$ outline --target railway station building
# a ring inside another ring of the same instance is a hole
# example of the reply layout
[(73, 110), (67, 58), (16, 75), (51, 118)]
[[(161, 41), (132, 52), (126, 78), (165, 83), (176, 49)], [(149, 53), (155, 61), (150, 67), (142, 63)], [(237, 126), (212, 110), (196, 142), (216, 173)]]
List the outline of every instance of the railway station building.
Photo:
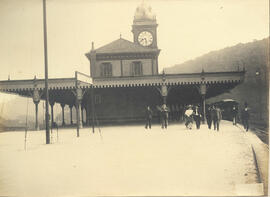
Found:
[[(233, 88), (244, 80), (245, 71), (217, 72), (208, 72), (203, 70), (199, 73), (171, 74), (167, 74), (159, 70), (158, 59), (159, 55), (162, 51), (158, 48), (157, 23), (156, 17), (152, 12), (151, 8), (142, 4), (136, 8), (132, 27), (133, 41), (129, 41), (121, 37), (104, 46), (97, 48), (96, 49), (93, 42), (90, 51), (85, 54), (89, 61), (90, 72), (90, 76), (77, 72), (73, 78), (49, 78), (49, 101), (51, 108), (51, 117), (54, 122), (53, 110), (55, 103), (61, 104), (63, 120), (61, 125), (73, 124), (72, 110), (74, 106), (77, 111), (80, 128), (84, 125), (91, 125), (94, 118), (100, 122), (108, 123), (131, 122), (139, 121), (145, 119), (145, 110), (146, 106), (150, 106), (154, 112), (154, 119), (158, 119), (157, 107), (165, 103), (169, 106), (171, 110), (179, 110), (184, 104), (201, 104), (205, 117), (205, 100), (220, 94)], [(36, 106), (36, 129), (39, 129), (38, 116), (38, 105), (41, 100), (45, 99), (45, 80), (36, 78), (27, 80), (10, 80), (0, 81), (0, 92), (11, 93), (23, 96), (32, 97), (33, 101)], [(69, 106), (70, 110), (70, 123), (65, 122), (64, 106)]]

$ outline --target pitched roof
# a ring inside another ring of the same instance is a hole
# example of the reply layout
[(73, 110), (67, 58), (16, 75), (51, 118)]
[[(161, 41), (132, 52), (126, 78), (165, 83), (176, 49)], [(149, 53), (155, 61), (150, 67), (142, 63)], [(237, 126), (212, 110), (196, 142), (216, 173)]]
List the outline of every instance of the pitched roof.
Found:
[(151, 52), (158, 51), (158, 49), (154, 49), (146, 47), (144, 47), (140, 45), (134, 43), (130, 41), (126, 40), (122, 38), (121, 38), (112, 42), (97, 49), (96, 48), (96, 53), (133, 53)]

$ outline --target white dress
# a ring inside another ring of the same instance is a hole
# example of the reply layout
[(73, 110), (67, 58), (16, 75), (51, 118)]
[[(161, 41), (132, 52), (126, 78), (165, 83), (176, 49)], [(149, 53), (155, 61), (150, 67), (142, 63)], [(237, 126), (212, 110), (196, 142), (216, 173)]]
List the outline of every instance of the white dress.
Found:
[(193, 114), (193, 110), (192, 109), (188, 109), (185, 111), (185, 115), (189, 117)]

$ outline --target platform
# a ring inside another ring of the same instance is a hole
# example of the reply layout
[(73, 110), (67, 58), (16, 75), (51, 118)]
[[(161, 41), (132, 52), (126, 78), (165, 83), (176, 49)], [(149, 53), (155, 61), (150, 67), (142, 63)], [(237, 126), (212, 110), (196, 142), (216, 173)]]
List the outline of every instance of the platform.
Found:
[[(143, 196), (211, 196), (263, 195), (263, 183), (260, 183), (258, 172), (255, 163), (252, 147), (264, 147), (261, 141), (254, 135), (246, 132), (226, 121), (221, 121), (220, 131), (209, 130), (204, 124), (200, 130), (188, 130), (182, 125), (177, 124), (169, 125), (168, 130), (162, 130), (159, 125), (154, 125), (151, 130), (145, 130), (144, 125), (128, 126), (109, 126), (101, 128), (101, 136), (97, 128), (95, 135), (90, 128), (82, 128), (80, 138), (76, 138), (76, 129), (60, 129), (57, 142), (57, 132), (53, 130), (53, 144), (45, 145), (45, 131), (33, 131), (28, 133), (27, 144), (27, 151), (24, 151), (24, 132), (10, 132), (0, 133), (0, 195), (31, 196)], [(267, 150), (262, 148), (258, 154)]]

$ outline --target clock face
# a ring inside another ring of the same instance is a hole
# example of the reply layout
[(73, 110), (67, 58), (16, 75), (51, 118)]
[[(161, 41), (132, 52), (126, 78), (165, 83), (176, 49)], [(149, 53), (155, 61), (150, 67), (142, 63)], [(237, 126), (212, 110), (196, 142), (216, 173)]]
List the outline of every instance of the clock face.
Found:
[(138, 37), (138, 42), (143, 46), (147, 46), (151, 45), (153, 41), (153, 37), (151, 33), (147, 31), (144, 31), (140, 33)]

